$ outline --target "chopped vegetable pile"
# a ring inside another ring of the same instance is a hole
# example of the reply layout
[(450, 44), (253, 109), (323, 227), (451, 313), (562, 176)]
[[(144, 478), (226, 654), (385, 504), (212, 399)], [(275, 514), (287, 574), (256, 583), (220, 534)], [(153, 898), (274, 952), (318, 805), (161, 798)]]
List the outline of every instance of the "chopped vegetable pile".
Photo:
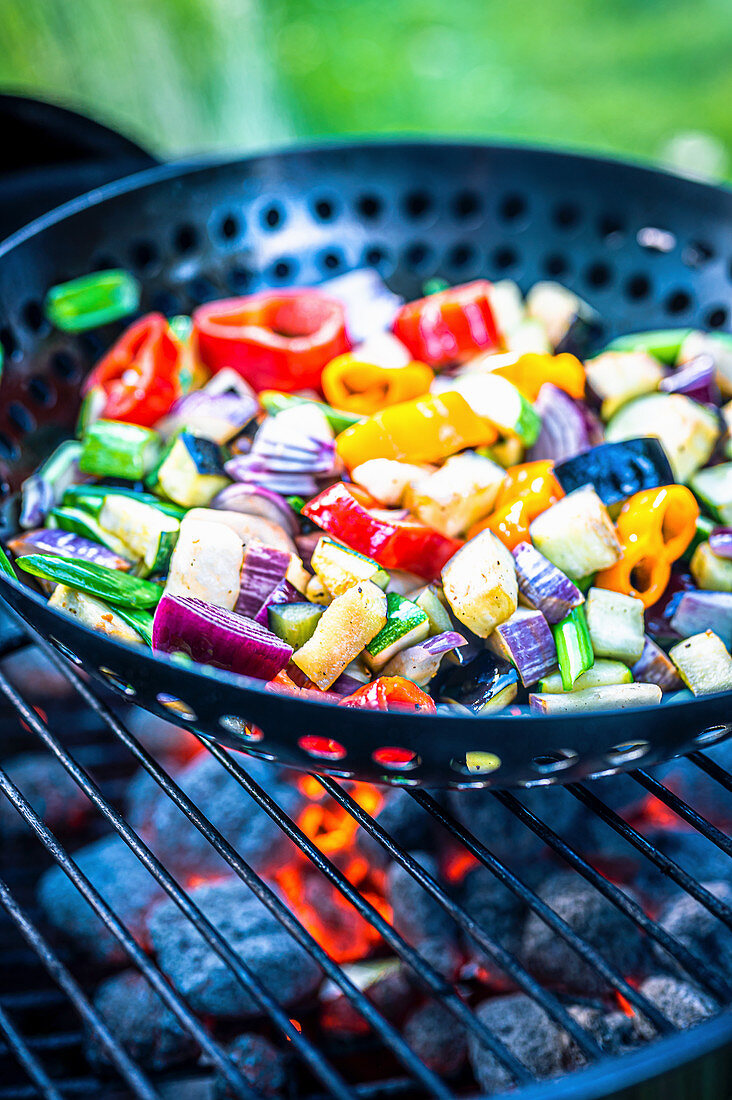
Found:
[[(509, 281), (444, 287), (406, 304), (366, 269), (338, 277), (321, 288), (271, 291), (203, 305), (189, 318), (152, 313), (135, 319), (87, 377), (76, 439), (67, 441), (22, 486), (19, 528), (0, 555), (0, 568), (41, 587), (51, 606), (109, 637), (263, 680), (270, 691), (360, 708), (506, 713), (564, 714), (659, 703), (664, 698), (732, 689), (732, 336), (683, 330), (629, 334), (597, 352), (599, 318), (589, 306), (559, 284), (537, 283), (526, 297)], [(77, 332), (138, 310), (139, 286), (125, 272), (105, 272), (51, 290), (45, 302), (49, 321)]]

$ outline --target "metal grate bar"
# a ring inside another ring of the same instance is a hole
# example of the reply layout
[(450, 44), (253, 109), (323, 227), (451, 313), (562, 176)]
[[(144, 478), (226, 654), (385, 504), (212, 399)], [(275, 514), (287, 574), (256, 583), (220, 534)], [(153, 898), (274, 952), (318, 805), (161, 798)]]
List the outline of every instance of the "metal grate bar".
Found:
[(48, 1076), (44, 1068), (32, 1052), (4, 1010), (0, 1007), (0, 1030), (3, 1034), (10, 1049), (33, 1083), (40, 1094), (48, 1100), (63, 1100), (62, 1095)]
[(631, 773), (631, 777), (649, 792), (728, 855), (732, 857), (732, 840), (723, 833), (703, 816), (696, 811), (670, 789), (664, 786), (648, 773), (642, 770)]
[(32, 808), (4, 771), (0, 767), (0, 789), (36, 834), (43, 845), (63, 870), (165, 1004), (218, 1068), (236, 1095), (244, 1100), (260, 1100), (223, 1050), (209, 1035), (181, 998), (171, 988), (158, 968), (154, 966), (123, 924)]
[[(437, 1075), (433, 1074), (407, 1045), (397, 1030), (389, 1024), (345, 973), (317, 943), (281, 900), (251, 868), (129, 732), (104, 703), (91, 692), (73, 669), (42, 641), (42, 648), (100, 717), (124, 743), (143, 767), (237, 874), (334, 981), (402, 1063), (430, 1092), (444, 1100), (452, 1100), (452, 1094)], [(322, 1057), (315, 1051), (316, 1061)]]
[(559, 1000), (532, 977), (511, 953), (489, 937), (469, 913), (450, 898), (431, 875), (403, 849), (393, 841), (371, 816), (364, 811), (334, 780), (316, 775), (315, 777), (332, 797), (348, 810), (365, 830), (384, 847), (403, 868), (407, 870), (456, 922), (524, 992), (536, 1000), (559, 1026), (570, 1034), (587, 1057), (592, 1060), (602, 1056), (602, 1051), (592, 1038), (566, 1010)]
[(607, 879), (562, 838), (524, 806), (517, 798), (508, 792), (494, 792), (496, 797), (550, 847), (561, 856), (606, 898), (622, 911), (641, 929), (670, 955), (697, 981), (722, 1002), (732, 1001), (732, 987), (702, 959), (683, 944), (676, 940), (660, 925), (646, 914), (642, 907), (617, 886)]
[(5, 883), (0, 879), (0, 903), (18, 928), (26, 941), (34, 950), (48, 972), (67, 996), (86, 1025), (90, 1028), (112, 1062), (135, 1096), (143, 1100), (158, 1100), (158, 1094), (139, 1067), (135, 1064), (111, 1032), (74, 978), (17, 902)]
[(732, 927), (732, 910), (702, 886), (676, 863), (657, 849), (639, 833), (586, 788), (576, 784), (569, 784), (565, 789), (599, 816), (626, 840), (645, 855), (664, 873), (727, 925)]
[(711, 778), (722, 786), (728, 791), (732, 793), (732, 775), (717, 763), (709, 758), (702, 752), (696, 751), (689, 754), (686, 758)]
[(583, 940), (561, 917), (499, 860), (431, 796), (422, 791), (410, 790), (410, 795), (456, 838), (506, 886), (521, 898), (537, 916), (562, 938), (606, 981), (609, 987), (616, 989), (651, 1022), (659, 1033), (666, 1034), (674, 1030), (673, 1026), (657, 1007), (635, 989), (592, 947)]
[(374, 906), (361, 896), (344, 875), (320, 851), (247, 773), (233, 760), (228, 752), (199, 738), (226, 769), (258, 803), (323, 874), (372, 926), (377, 930), (403, 961), (412, 968), (420, 981), (469, 1030), (502, 1061), (506, 1068), (522, 1083), (529, 1083), (533, 1078), (522, 1065), (465, 1004), (457, 993), (431, 965), (395, 931)]

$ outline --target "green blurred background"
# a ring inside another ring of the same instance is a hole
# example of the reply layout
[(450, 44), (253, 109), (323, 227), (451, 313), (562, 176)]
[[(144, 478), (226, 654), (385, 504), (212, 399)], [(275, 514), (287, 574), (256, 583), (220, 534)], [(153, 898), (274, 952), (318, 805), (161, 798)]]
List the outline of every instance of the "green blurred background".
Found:
[(161, 155), (260, 148), (297, 138), (388, 132), (436, 133), (527, 140), (621, 153), (672, 165), (703, 176), (730, 176), (732, 165), (732, 0), (355, 0), (0, 0), (0, 88), (42, 95), (82, 109), (115, 126)]

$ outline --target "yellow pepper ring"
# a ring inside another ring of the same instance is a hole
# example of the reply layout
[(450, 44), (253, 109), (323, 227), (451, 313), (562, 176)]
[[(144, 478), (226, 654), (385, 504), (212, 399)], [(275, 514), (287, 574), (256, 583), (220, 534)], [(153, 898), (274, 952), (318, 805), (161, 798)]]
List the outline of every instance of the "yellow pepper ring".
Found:
[(427, 393), (433, 379), (433, 372), (426, 364), (414, 361), (403, 367), (389, 368), (359, 360), (353, 353), (345, 353), (335, 358), (325, 367), (321, 379), (321, 385), (327, 401), (334, 407), (358, 414), (368, 416), (388, 406), (417, 397)]

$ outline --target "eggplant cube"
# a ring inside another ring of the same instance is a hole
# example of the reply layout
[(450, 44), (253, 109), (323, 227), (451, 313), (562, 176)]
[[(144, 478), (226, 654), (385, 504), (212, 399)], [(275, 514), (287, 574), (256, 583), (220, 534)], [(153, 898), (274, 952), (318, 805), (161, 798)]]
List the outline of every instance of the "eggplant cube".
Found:
[(167, 594), (175, 596), (195, 597), (231, 611), (235, 607), (240, 591), (240, 576), (243, 562), (244, 546), (238, 535), (226, 525), (186, 517), (181, 524), (177, 543), (173, 551), (165, 590)]
[(535, 548), (571, 578), (581, 578), (612, 565), (620, 559), (622, 552), (615, 530), (605, 507), (596, 492), (588, 485), (569, 494), (537, 517), (530, 526), (531, 537)]
[(717, 556), (712, 550), (708, 541), (698, 544), (690, 563), (690, 570), (699, 588), (707, 590), (732, 593), (732, 560)]
[(450, 703), (471, 713), (481, 715), (501, 710), (516, 698), (519, 682), (518, 672), (512, 664), (483, 650), (477, 657), (466, 666), (447, 666), (438, 676), (431, 693), (443, 703)]
[(449, 457), (440, 470), (424, 475), (407, 486), (403, 502), (422, 522), (449, 537), (456, 536), (490, 513), (505, 475), (504, 469), (489, 459), (471, 452)]
[(492, 532), (485, 530), (468, 542), (450, 560), (443, 569), (442, 578), (444, 593), (456, 617), (479, 637), (487, 638), (494, 629), (513, 615), (518, 605), (518, 586), (513, 556)]
[(223, 472), (220, 447), (210, 439), (200, 438), (187, 432), (181, 432), (157, 471), (156, 484), (169, 499), (187, 508), (207, 505), (230, 481)]
[(586, 618), (595, 655), (634, 664), (640, 657), (644, 647), (644, 606), (641, 600), (606, 589), (592, 587), (587, 594), (585, 606)]
[(732, 658), (720, 637), (710, 629), (681, 641), (670, 650), (669, 655), (678, 669), (680, 676), (695, 696), (732, 690)]
[(557, 658), (556, 647), (552, 633), (544, 616), (540, 611), (519, 608), (507, 621), (497, 627), (487, 640), (487, 647), (499, 656), (509, 661), (517, 668), (523, 685), (527, 687), (533, 684), (546, 675), (556, 666)]
[(664, 376), (663, 369), (656, 359), (641, 351), (608, 351), (585, 363), (587, 378), (596, 394), (602, 399), (602, 419), (609, 420), (620, 407), (631, 399), (656, 390)]

